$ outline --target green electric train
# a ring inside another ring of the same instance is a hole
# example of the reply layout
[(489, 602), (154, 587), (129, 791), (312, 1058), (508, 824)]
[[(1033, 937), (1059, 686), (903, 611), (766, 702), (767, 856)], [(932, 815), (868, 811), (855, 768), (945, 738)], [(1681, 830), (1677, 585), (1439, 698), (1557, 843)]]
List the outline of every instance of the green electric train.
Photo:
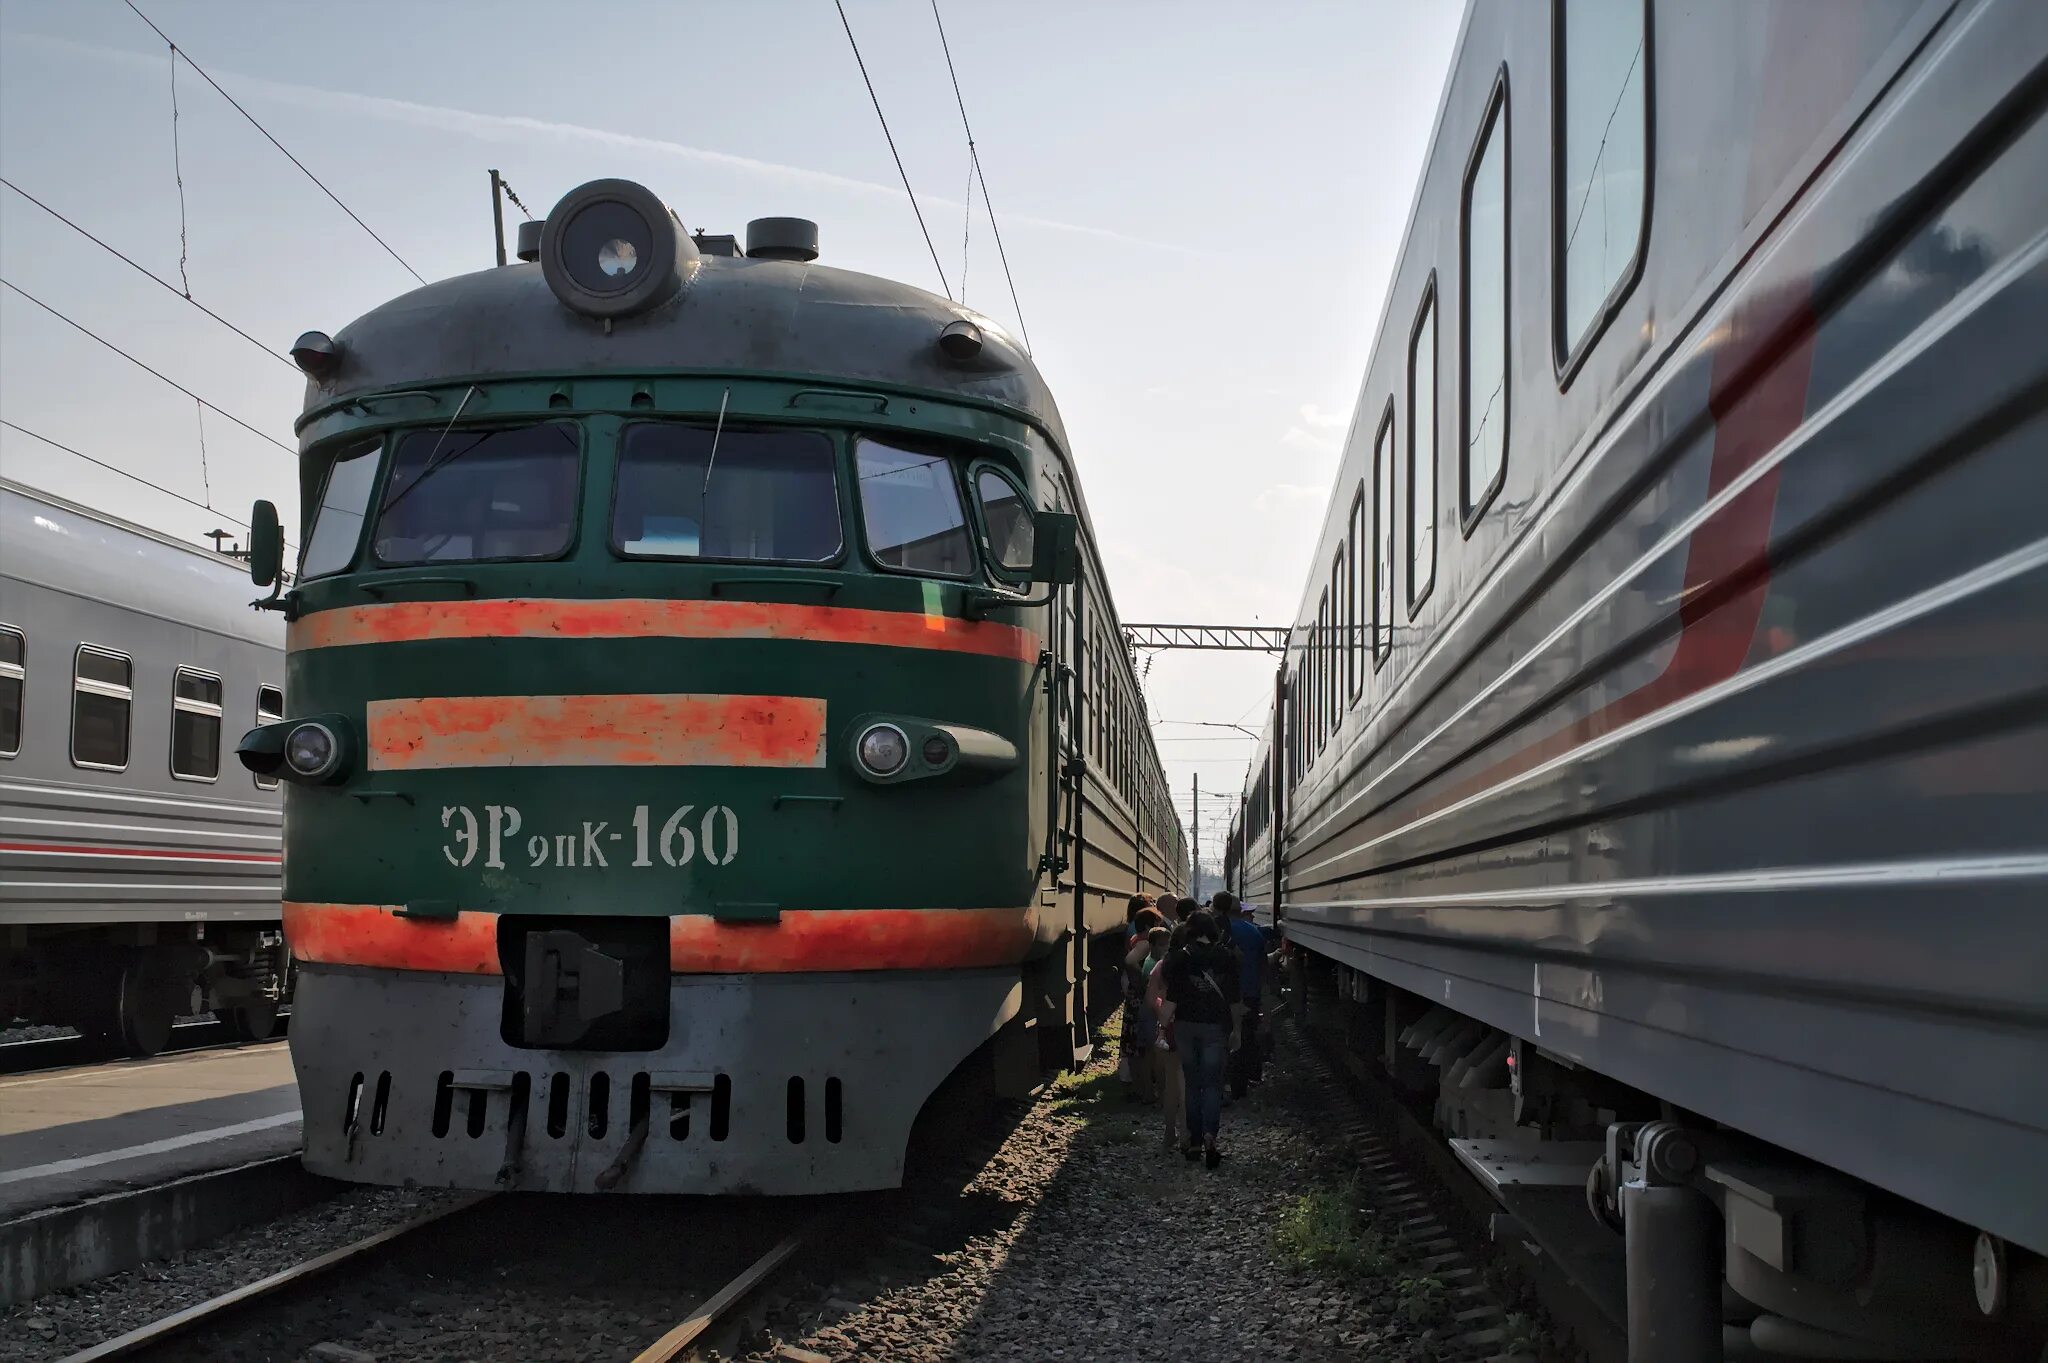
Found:
[(941, 1082), (967, 1064), (1015, 1094), (1075, 1058), (1117, 995), (1112, 960), (1129, 895), (1182, 883), (1186, 856), (1054, 401), (1029, 357), (992, 321), (918, 288), (817, 264), (817, 227), (799, 218), (757, 219), (745, 239), (691, 232), (645, 187), (609, 179), (578, 187), (520, 236), (520, 262), (424, 286), (292, 351), (310, 381), (300, 422), (302, 554), (286, 591), (276, 509), (259, 503), (251, 569), (288, 621), (287, 715), (241, 740), (244, 764), (286, 778), (284, 925), (300, 973), (292, 1029), (310, 1169), (360, 1182), (565, 1191), (809, 1193), (896, 1185), (914, 1120)]

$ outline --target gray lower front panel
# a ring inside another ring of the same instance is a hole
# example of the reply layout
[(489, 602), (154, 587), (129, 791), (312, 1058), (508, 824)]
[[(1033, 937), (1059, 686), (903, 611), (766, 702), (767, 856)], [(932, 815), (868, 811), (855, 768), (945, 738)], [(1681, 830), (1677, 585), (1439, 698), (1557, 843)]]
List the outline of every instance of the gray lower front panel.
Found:
[[(910, 1126), (936, 1085), (1021, 1006), (1018, 970), (691, 976), (672, 979), (670, 1039), (661, 1050), (629, 1053), (518, 1049), (500, 1038), (503, 984), (500, 978), (307, 966), (300, 975), (292, 1023), (292, 1049), (305, 1115), (305, 1163), (315, 1173), (359, 1182), (569, 1192), (609, 1190), (620, 1193), (810, 1193), (886, 1188), (900, 1184)], [(630, 1152), (636, 1107), (647, 1113), (645, 1140)]]

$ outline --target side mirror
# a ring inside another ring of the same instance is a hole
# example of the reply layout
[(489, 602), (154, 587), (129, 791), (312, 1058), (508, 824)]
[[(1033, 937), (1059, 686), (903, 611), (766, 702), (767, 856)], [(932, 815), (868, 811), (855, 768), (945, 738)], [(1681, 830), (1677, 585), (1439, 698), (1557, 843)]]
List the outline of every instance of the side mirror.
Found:
[(251, 579), (258, 587), (270, 587), (278, 582), (282, 572), (284, 548), (283, 534), (278, 512), (274, 504), (267, 500), (257, 500), (253, 506), (251, 520), (252, 526), (249, 550), (249, 564)]
[(1074, 514), (1049, 510), (1038, 510), (1034, 517), (1034, 553), (1029, 575), (1031, 581), (1059, 586), (1072, 584), (1079, 576), (1080, 561), (1078, 517)]

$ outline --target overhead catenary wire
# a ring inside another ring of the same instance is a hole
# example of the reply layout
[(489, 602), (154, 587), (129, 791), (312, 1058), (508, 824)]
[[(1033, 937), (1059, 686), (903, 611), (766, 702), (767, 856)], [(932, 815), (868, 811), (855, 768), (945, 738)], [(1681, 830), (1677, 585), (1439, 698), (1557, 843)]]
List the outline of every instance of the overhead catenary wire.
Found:
[(171, 137), (173, 148), (174, 174), (179, 210), (179, 267), (183, 296), (190, 300), (191, 292), (187, 268), (189, 255), (187, 206), (183, 177), (179, 130), (180, 115), (178, 106), (176, 77), (178, 53), (173, 43), (169, 48), (169, 66), (171, 109)]
[(928, 226), (916, 198), (877, 95), (854, 36), (842, 0), (835, 0), (835, 5), (864, 83), (867, 89), (921, 232), (942, 285), (942, 290), (950, 300), (953, 294)]
[(0, 183), (44, 212), (175, 296), (179, 297), (212, 319), (296, 372), (296, 366), (287, 356), (271, 348), (248, 332), (214, 311), (171, 282), (140, 264), (110, 244), (1, 175)]
[(244, 429), (276, 446), (295, 459), (299, 456), (297, 450), (204, 398), (71, 318), (8, 280), (0, 277), (0, 284), (71, 327), (209, 409)]
[[(94, 465), (106, 471), (127, 479), (196, 509), (206, 511), (246, 530), (251, 529), (248, 523), (221, 512), (210, 506), (106, 461), (97, 458), (4, 418), (0, 418), (0, 425)], [(287, 547), (296, 548), (291, 542), (287, 541)]]
[[(979, 185), (990, 224), (992, 238), (995, 242), (1017, 319), (1020, 336), (1027, 356), (1032, 352), (1027, 327), (991, 200), (964, 104), (964, 100), (936, 0), (931, 0), (933, 14), (968, 145), (972, 178)], [(963, 303), (965, 265), (963, 260)]]
[(195, 408), (202, 473), (203, 497), (208, 510), (212, 509), (210, 481), (210, 471), (204, 426), (204, 405), (195, 400)]
[(188, 51), (180, 47), (131, 0), (122, 1), (172, 49), (174, 61), (181, 58), (292, 163), (417, 281), (423, 285), (427, 282), (411, 265), (297, 157), (274, 136), (209, 74), (192, 59)]

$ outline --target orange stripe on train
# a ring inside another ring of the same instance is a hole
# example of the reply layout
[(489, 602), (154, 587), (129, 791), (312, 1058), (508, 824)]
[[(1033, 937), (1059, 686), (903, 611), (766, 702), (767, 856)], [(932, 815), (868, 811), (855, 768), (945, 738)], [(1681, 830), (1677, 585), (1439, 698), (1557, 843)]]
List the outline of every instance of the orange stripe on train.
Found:
[[(736, 924), (696, 915), (670, 919), (670, 966), (673, 973), (800, 973), (897, 969), (958, 969), (1014, 964), (1026, 958), (1036, 936), (1037, 909), (1025, 908), (796, 910), (783, 912), (777, 922)], [(396, 906), (286, 901), (283, 907), (284, 930), (294, 957), (305, 963), (485, 975), (499, 975), (496, 912), (463, 910), (452, 919), (401, 918)]]
[(690, 694), (621, 694), (436, 697), (378, 700), (367, 703), (368, 767), (374, 771), (493, 767), (642, 766), (821, 768), (825, 761), (826, 701), (802, 697)]
[(294, 650), (360, 645), (480, 638), (570, 639), (675, 638), (682, 639), (780, 639), (959, 652), (1034, 663), (1040, 647), (1032, 632), (1012, 625), (917, 613), (751, 601), (676, 600), (656, 598), (592, 599), (508, 598), (479, 600), (383, 603), (332, 609), (306, 615), (288, 625), (288, 646)]

